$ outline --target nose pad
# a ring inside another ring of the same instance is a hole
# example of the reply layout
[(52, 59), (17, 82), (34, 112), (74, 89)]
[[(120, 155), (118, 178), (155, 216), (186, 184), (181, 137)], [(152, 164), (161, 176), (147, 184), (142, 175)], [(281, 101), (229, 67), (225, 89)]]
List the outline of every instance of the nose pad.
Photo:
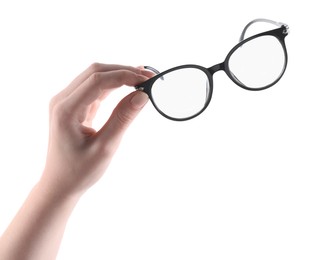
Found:
[(246, 85), (240, 81), (232, 72), (230, 72), (235, 80), (239, 82), (238, 83), (242, 84), (244, 86)]
[(206, 83), (206, 94), (205, 105), (209, 97), (209, 86), (210, 88), (209, 84), (209, 80), (207, 78)]

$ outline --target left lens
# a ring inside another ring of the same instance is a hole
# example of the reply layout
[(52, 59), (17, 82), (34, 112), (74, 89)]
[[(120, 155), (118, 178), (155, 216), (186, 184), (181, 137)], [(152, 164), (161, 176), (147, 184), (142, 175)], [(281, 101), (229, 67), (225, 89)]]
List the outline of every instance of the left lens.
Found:
[(204, 107), (211, 93), (210, 87), (207, 76), (204, 71), (193, 67), (185, 67), (187, 68), (182, 68), (171, 71), (165, 74), (154, 82), (151, 91), (153, 102), (157, 109), (170, 118), (180, 120), (191, 117), (199, 113)]
[(231, 55), (228, 62), (228, 65), (231, 76), (236, 82), (248, 88), (254, 89), (265, 88), (277, 81), (283, 74), (286, 64), (286, 57), (284, 49), (280, 41), (276, 37), (268, 35), (258, 37), (246, 42), (238, 47)]

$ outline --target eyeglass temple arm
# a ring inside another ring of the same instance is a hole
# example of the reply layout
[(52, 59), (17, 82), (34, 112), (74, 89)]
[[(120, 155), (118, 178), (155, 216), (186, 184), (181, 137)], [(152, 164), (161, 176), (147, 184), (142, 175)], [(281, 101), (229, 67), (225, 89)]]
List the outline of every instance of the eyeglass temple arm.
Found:
[(241, 34), (240, 38), (240, 42), (244, 40), (245, 34), (248, 28), (253, 24), (257, 22), (265, 22), (270, 23), (279, 27), (283, 26), (287, 28), (286, 29), (285, 33), (288, 33), (289, 28), (286, 24), (279, 22), (274, 21), (272, 20), (261, 18), (253, 20), (251, 22), (246, 25)]
[[(148, 66), (144, 66), (144, 69), (149, 70), (153, 72), (157, 75), (161, 73), (156, 69), (154, 67)], [(159, 78), (162, 80), (164, 80), (164, 77), (162, 76)]]

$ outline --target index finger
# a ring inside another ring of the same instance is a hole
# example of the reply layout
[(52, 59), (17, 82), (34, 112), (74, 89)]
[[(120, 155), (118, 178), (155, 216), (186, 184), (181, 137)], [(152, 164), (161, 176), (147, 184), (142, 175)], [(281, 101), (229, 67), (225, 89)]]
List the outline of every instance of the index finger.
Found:
[(129, 70), (114, 70), (116, 71), (102, 72), (98, 72), (93, 74), (89, 77), (67, 97), (65, 104), (71, 113), (83, 109), (85, 109), (92, 103), (105, 93), (105, 91), (111, 92), (110, 91), (123, 85), (134, 86), (148, 79), (147, 77)]
[[(69, 95), (93, 74), (101, 72), (106, 72), (118, 70), (129, 70), (135, 72), (133, 73), (141, 74), (141, 68), (136, 68), (131, 66), (119, 65), (111, 64), (93, 63), (85, 70), (80, 74), (70, 83), (68, 87), (67, 87), (59, 93), (59, 96), (64, 98), (68, 96)], [(145, 73), (142, 74), (145, 75)]]

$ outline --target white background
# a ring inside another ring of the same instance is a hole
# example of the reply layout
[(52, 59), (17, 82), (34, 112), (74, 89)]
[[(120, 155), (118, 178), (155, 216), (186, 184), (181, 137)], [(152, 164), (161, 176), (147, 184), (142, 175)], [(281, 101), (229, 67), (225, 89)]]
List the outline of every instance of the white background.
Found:
[[(223, 61), (227, 53), (237, 42), (243, 27), (253, 19), (262, 17), (288, 23), (292, 32), (285, 38), (290, 60), (286, 73), (280, 82), (271, 89), (260, 92), (248, 92), (234, 85), (223, 72), (215, 74), (213, 99), (209, 107), (201, 116), (188, 122), (173, 122), (161, 117), (149, 103), (127, 133), (110, 167), (102, 179), (81, 200), (69, 221), (58, 259), (138, 259), (216, 259), (314, 259), (314, 198), (313, 127), (314, 96), (313, 73), (313, 25), (311, 1), (123, 1), (12, 1), (0, 2), (0, 111), (1, 115), (0, 156), (0, 234), (5, 229), (40, 176), (45, 162), (48, 132), (48, 106), (50, 98), (64, 88), (78, 74), (93, 62), (114, 63), (130, 65), (151, 65), (162, 71), (176, 65), (194, 63), (208, 67)], [(118, 101), (131, 90), (125, 87), (108, 98), (102, 107), (95, 126), (100, 127)], [(270, 26), (264, 25), (259, 30), (267, 30)]]

